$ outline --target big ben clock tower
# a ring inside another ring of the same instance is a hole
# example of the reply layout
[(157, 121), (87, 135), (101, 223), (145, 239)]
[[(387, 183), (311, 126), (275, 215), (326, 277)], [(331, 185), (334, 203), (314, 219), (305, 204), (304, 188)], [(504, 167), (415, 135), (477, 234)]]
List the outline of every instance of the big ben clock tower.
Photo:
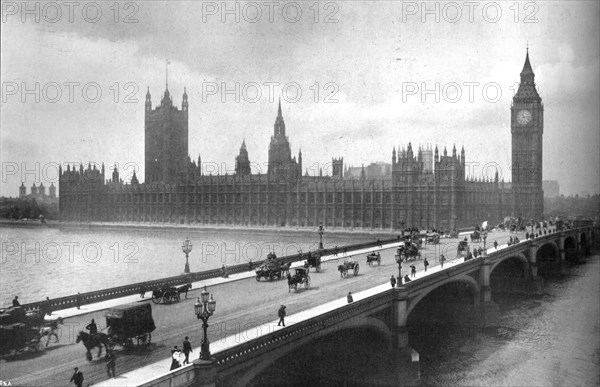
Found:
[(512, 206), (513, 216), (522, 218), (527, 221), (532, 219), (537, 220), (541, 219), (543, 214), (542, 167), (543, 108), (543, 104), (535, 86), (534, 76), (527, 51), (524, 67), (520, 74), (520, 84), (517, 92), (513, 98), (511, 110), (512, 156), (512, 181), (513, 201)]

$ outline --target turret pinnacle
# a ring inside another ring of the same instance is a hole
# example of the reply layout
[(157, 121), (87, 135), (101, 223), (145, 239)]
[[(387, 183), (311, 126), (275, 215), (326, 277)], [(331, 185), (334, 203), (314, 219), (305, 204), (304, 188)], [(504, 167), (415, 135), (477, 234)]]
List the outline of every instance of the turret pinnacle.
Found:
[(278, 109), (278, 113), (277, 118), (282, 117), (281, 102), (281, 98), (279, 97)]

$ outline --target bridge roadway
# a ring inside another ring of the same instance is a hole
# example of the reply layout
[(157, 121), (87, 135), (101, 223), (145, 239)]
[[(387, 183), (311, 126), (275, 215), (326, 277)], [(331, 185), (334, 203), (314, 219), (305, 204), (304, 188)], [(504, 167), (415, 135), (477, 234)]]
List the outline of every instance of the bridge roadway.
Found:
[[(101, 330), (106, 330), (104, 310), (89, 311), (93, 306), (85, 305), (81, 311), (65, 311), (59, 315), (82, 313), (66, 318), (61, 330), (60, 343), (52, 343), (37, 353), (26, 353), (11, 359), (0, 359), (1, 378), (5, 381), (11, 381), (12, 385), (43, 386), (67, 385), (74, 367), (79, 367), (85, 375), (84, 385), (99, 383), (116, 386), (135, 385), (169, 371), (170, 351), (174, 345), (181, 346), (184, 337), (188, 335), (194, 348), (192, 358), (198, 358), (202, 332), (201, 323), (194, 314), (194, 303), (200, 292), (197, 288), (190, 292), (189, 299), (170, 305), (153, 304), (153, 315), (157, 329), (153, 332), (151, 345), (129, 351), (117, 349), (117, 377), (111, 380), (107, 378), (103, 356), (98, 358), (96, 349), (92, 351), (94, 358), (92, 362), (85, 361), (85, 349), (81, 343), (75, 344), (76, 334), (85, 327), (93, 317)], [(329, 262), (323, 263), (321, 273), (311, 272), (311, 289), (288, 292), (286, 281), (260, 282), (251, 279), (224, 281), (208, 288), (217, 302), (216, 312), (210, 319), (209, 338), (213, 352), (222, 346), (226, 337), (236, 336), (243, 340), (242, 332), (255, 327), (261, 331), (276, 328), (277, 310), (281, 304), (286, 304), (288, 315), (287, 322), (292, 323), (298, 318), (302, 318), (301, 312), (331, 301), (344, 299), (349, 291), (356, 293), (384, 284), (389, 285), (389, 276), (399, 273), (394, 259), (395, 245), (383, 245), (381, 266), (370, 267), (366, 265), (365, 253), (378, 249), (371, 248), (355, 252), (355, 259), (360, 265), (360, 275), (355, 277), (351, 274), (345, 279), (340, 278), (337, 266), (345, 257), (340, 256)], [(423, 253), (430, 261), (430, 271), (440, 263), (437, 258), (442, 252), (451, 260), (455, 255), (457, 239), (443, 239), (439, 245), (427, 245)], [(491, 232), (488, 237), (488, 249), (495, 239), (500, 245), (505, 244), (509, 237), (509, 232)], [(422, 261), (415, 261), (419, 273), (423, 270)], [(518, 236), (522, 241), (525, 234), (519, 232)], [(408, 273), (405, 263), (402, 274)]]

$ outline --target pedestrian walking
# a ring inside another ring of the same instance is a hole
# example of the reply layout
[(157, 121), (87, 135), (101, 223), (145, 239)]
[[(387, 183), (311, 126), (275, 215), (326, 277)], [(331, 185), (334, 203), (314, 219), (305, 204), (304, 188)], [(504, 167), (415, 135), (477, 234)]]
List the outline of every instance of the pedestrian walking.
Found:
[(185, 357), (183, 364), (189, 364), (189, 354), (193, 351), (188, 337), (186, 336), (183, 343), (183, 353)]
[(105, 358), (106, 364), (106, 369), (108, 377), (111, 378), (116, 376), (116, 357), (113, 350), (110, 350), (108, 348), (106, 354)]
[(497, 249), (498, 245), (497, 241), (493, 241), (495, 242), (493, 244), (495, 249)]
[(285, 324), (284, 319), (286, 315), (286, 306), (282, 304), (278, 311), (278, 315), (279, 319), (278, 326), (283, 325), (284, 328), (285, 326)]
[(407, 283), (411, 281), (411, 279), (407, 276), (409, 275), (405, 275), (404, 280), (405, 283)]
[(144, 285), (140, 285), (140, 290), (139, 288), (140, 294), (140, 298), (145, 298), (145, 294), (146, 290)]
[(443, 265), (446, 259), (442, 253), (440, 256), (440, 267), (443, 268)]
[(74, 373), (69, 381), (72, 382), (78, 387), (82, 387), (84, 379), (83, 373), (80, 371), (79, 371), (78, 367), (75, 367), (74, 369)]
[(424, 269), (425, 273), (427, 270), (428, 265), (429, 267), (429, 263), (426, 257), (424, 260)]
[(81, 294), (79, 291), (76, 296), (76, 306), (79, 311), (81, 304)]
[(347, 296), (347, 301), (348, 303), (352, 303), (353, 301), (353, 297), (351, 292), (349, 292)]
[(411, 277), (415, 277), (416, 275), (416, 266), (414, 265), (412, 265), (410, 266), (411, 270)]
[(391, 286), (393, 289), (396, 285), (396, 280), (394, 276), (392, 274), (390, 280)]
[(14, 296), (16, 297), (12, 300), (12, 303), (13, 307), (17, 307), (20, 306), (20, 302), (18, 300), (18, 296)]
[(181, 353), (177, 346), (174, 346), (174, 348), (172, 351), (172, 360), (170, 368), (171, 371), (175, 369), (180, 367), (180, 355)]

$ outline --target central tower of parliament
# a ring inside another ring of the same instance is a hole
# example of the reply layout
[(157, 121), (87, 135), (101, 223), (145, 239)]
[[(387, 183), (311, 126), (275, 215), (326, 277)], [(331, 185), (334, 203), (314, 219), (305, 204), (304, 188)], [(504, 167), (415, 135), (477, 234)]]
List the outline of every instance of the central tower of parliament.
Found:
[(248, 150), (244, 141), (235, 160), (235, 175), (203, 175), (201, 159), (191, 161), (188, 148), (188, 97), (184, 88), (181, 109), (174, 106), (167, 86), (158, 106), (153, 109), (149, 89), (145, 100), (145, 181), (140, 184), (135, 172), (129, 184), (122, 181), (117, 170), (108, 178), (104, 167), (74, 165), (60, 171), (59, 188), (60, 220), (64, 222), (131, 222), (167, 224), (265, 226), (300, 228), (322, 225), (331, 229), (360, 229), (395, 230), (404, 227), (432, 228), (450, 230), (473, 225), (486, 220), (493, 224), (509, 216), (540, 220), (543, 212), (542, 167), (543, 107), (534, 82), (534, 76), (527, 52), (520, 85), (511, 107), (512, 149), (512, 184), (501, 182), (497, 175), (487, 179), (470, 179), (465, 176), (465, 150), (435, 148), (432, 161), (430, 152), (409, 143), (401, 149), (392, 149), (391, 177), (370, 179), (363, 173), (360, 179), (348, 179), (343, 177), (343, 158), (332, 159), (332, 175), (302, 176), (302, 152), (293, 157), (280, 102), (268, 151), (268, 167), (265, 174), (253, 174)]

